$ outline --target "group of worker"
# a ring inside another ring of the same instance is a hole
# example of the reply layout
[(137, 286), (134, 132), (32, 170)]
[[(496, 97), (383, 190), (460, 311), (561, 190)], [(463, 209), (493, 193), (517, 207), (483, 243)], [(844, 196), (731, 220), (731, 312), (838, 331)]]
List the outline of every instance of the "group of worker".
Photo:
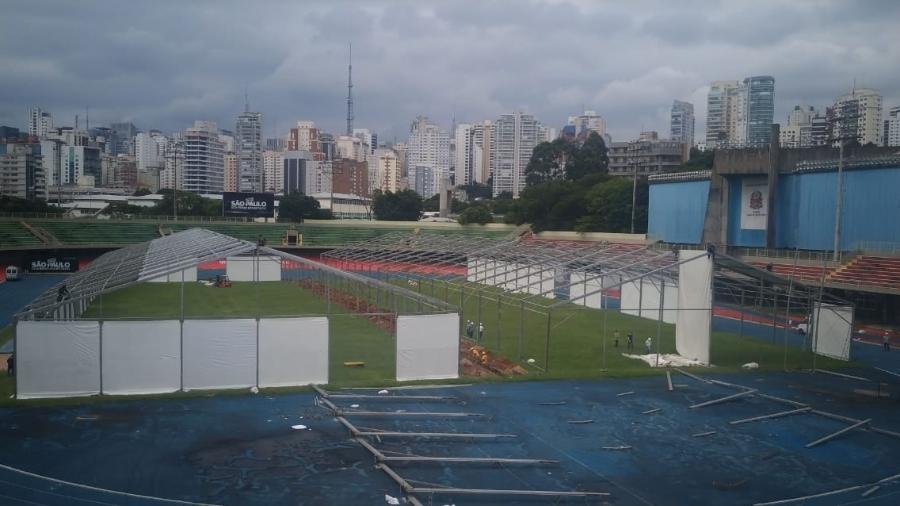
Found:
[[(628, 350), (630, 351), (634, 349), (634, 334), (630, 330), (626, 336), (626, 345)], [(645, 346), (645, 350), (648, 355), (652, 352), (652, 337), (648, 337), (644, 342)], [(615, 330), (613, 334), (613, 343), (615, 348), (619, 347), (620, 338), (620, 334), (619, 330)]]
[(477, 327), (473, 321), (467, 319), (466, 326), (466, 335), (468, 339), (476, 339), (475, 333), (477, 328), (477, 340), (480, 341), (483, 337), (484, 332), (485, 328), (483, 322), (478, 323)]

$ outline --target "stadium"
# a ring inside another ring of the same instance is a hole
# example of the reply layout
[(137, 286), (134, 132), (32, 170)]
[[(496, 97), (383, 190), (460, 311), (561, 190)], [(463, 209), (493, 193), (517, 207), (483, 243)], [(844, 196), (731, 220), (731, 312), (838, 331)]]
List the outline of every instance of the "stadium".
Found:
[(26, 278), (0, 284), (5, 352), (16, 355), (15, 377), (4, 377), (0, 424), (0, 496), (6, 504), (587, 504), (725, 504), (890, 505), (898, 502), (900, 431), (897, 354), (880, 352), (876, 322), (891, 324), (897, 295), (891, 266), (899, 260), (883, 247), (897, 240), (896, 223), (865, 221), (864, 216), (896, 214), (896, 200), (886, 198), (900, 166), (888, 158), (855, 156), (845, 165), (844, 224), (837, 255), (829, 247), (834, 228), (821, 209), (834, 208), (836, 167), (824, 156), (815, 164), (763, 151), (718, 152), (713, 171), (652, 177), (648, 235), (532, 232), (526, 227), (435, 224), (309, 222), (295, 225), (217, 220), (101, 220), (24, 216), (0, 217), (0, 265), (26, 266)]

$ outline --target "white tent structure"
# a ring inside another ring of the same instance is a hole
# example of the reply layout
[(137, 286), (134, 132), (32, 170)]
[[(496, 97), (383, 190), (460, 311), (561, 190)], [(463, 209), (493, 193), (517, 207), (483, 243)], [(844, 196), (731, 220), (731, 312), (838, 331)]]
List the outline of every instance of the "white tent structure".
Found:
[[(80, 272), (42, 294), (16, 318), (14, 349), (17, 359), (17, 398), (63, 397), (102, 394), (152, 394), (182, 390), (288, 386), (329, 383), (329, 340), (331, 319), (340, 316), (341, 309), (331, 301), (340, 293), (354, 295), (357, 308), (379, 307), (390, 316), (395, 331), (397, 380), (458, 377), (458, 314), (454, 306), (394, 285), (330, 267), (321, 263), (203, 229), (192, 229), (104, 254)], [(282, 280), (282, 265), (289, 265), (308, 280), (316, 280), (324, 287), (328, 310), (323, 314), (266, 315), (249, 307), (231, 316), (193, 316), (185, 312), (185, 283), (196, 283), (198, 264), (220, 259), (226, 260), (228, 273), (244, 281), (256, 284)], [(149, 282), (180, 283), (180, 300), (171, 301), (178, 310), (163, 318), (104, 315), (103, 298), (115, 291)]]

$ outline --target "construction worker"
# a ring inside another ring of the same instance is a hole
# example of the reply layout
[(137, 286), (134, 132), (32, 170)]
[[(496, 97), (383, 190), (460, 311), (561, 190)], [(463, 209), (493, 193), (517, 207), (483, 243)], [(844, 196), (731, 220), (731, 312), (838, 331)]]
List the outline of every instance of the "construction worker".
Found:
[(629, 351), (633, 350), (634, 346), (634, 338), (633, 331), (629, 331), (627, 335), (627, 348)]
[(480, 322), (478, 328), (478, 340), (481, 341), (483, 337), (483, 335), (485, 328), (483, 322)]
[(652, 351), (652, 338), (648, 337), (645, 342), (645, 346), (646, 354), (650, 354)]
[(474, 324), (471, 320), (467, 320), (466, 324), (466, 328), (465, 332), (468, 339), (472, 339), (473, 338), (474, 330)]
[(617, 330), (615, 330), (613, 335), (614, 343), (614, 347), (618, 349), (620, 338), (620, 332)]

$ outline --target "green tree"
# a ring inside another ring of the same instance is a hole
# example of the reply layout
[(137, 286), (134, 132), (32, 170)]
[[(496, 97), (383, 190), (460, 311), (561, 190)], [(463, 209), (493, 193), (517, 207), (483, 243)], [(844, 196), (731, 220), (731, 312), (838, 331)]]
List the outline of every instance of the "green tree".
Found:
[(490, 223), (494, 220), (492, 214), (489, 208), (486, 205), (480, 204), (470, 206), (461, 213), (458, 219), (458, 222), (463, 225), (472, 224), (485, 224)]
[(306, 219), (314, 219), (320, 216), (320, 204), (317, 200), (310, 196), (305, 195), (299, 192), (294, 192), (280, 198), (279, 203), (279, 221), (298, 222), (302, 222)]
[[(613, 178), (594, 186), (586, 193), (585, 198), (586, 213), (578, 219), (575, 229), (582, 232), (596, 231), (601, 232), (630, 233), (631, 229), (631, 217), (633, 180), (629, 178)], [(647, 225), (647, 206), (649, 191), (646, 178), (639, 178), (637, 187), (635, 213), (635, 233), (645, 233)]]
[(373, 212), (376, 220), (405, 221), (417, 221), (421, 215), (423, 202), (419, 195), (414, 191), (409, 189), (396, 192), (397, 193), (376, 191), (373, 200)]
[(582, 145), (572, 151), (572, 155), (565, 167), (565, 175), (568, 180), (578, 180), (586, 176), (594, 174), (607, 174), (609, 160), (607, 154), (607, 148), (603, 139), (598, 133), (592, 131)]
[(514, 202), (506, 218), (507, 222), (519, 224), (530, 223), (534, 231), (553, 230), (572, 230), (577, 220), (586, 213), (584, 202), (585, 187), (575, 182), (563, 180), (556, 180), (526, 188)]
[(39, 199), (23, 199), (15, 197), (4, 196), (0, 196), (0, 212), (9, 213), (46, 213), (59, 214), (63, 212), (60, 208), (48, 205), (46, 201)]
[(526, 186), (532, 186), (565, 177), (567, 164), (573, 155), (573, 145), (561, 137), (551, 142), (542, 142), (535, 147), (528, 164), (525, 169), (526, 181)]
[(709, 170), (713, 168), (715, 155), (715, 150), (710, 150), (702, 151), (692, 147), (690, 151), (690, 157), (688, 161), (684, 163), (676, 169), (676, 172), (684, 172), (700, 170)]
[(492, 188), (488, 184), (474, 183), (469, 183), (471, 184), (457, 186), (466, 192), (469, 201), (480, 199), (492, 199)]
[(139, 188), (134, 192), (133, 196), (143, 196), (150, 195), (152, 192), (147, 188)]
[[(209, 217), (222, 215), (222, 202), (218, 200), (206, 199), (195, 193), (183, 191), (177, 191), (178, 216), (205, 216)], [(172, 189), (161, 189), (158, 193), (164, 196), (163, 200), (158, 202), (154, 207), (146, 209), (145, 214), (149, 215), (168, 216), (173, 214), (173, 197), (174, 193)]]

